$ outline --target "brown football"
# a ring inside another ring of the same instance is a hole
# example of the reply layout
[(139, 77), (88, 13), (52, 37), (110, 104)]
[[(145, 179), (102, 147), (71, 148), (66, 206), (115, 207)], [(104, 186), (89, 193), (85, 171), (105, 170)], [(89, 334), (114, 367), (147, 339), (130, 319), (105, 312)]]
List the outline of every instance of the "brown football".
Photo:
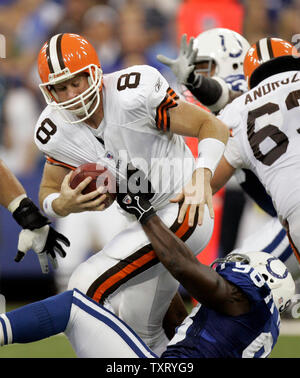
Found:
[(87, 194), (95, 190), (101, 186), (105, 187), (104, 192), (107, 196), (104, 202), (105, 204), (105, 208), (108, 208), (114, 201), (116, 197), (116, 182), (115, 178), (109, 170), (105, 167), (98, 163), (86, 163), (76, 168), (73, 172), (70, 179), (70, 188), (74, 189), (85, 179), (88, 177), (92, 177), (92, 180), (82, 192), (82, 194)]

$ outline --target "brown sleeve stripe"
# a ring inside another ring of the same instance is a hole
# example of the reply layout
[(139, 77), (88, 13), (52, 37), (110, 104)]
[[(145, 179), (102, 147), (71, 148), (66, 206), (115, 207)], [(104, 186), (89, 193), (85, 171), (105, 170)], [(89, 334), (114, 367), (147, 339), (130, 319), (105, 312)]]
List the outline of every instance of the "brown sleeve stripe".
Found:
[(157, 108), (156, 113), (156, 117), (155, 119), (157, 128), (160, 130), (164, 131), (168, 131), (170, 128), (169, 109), (177, 106), (178, 104), (176, 100), (179, 98), (175, 92), (174, 91), (174, 90), (169, 87), (167, 91), (167, 93), (163, 100), (159, 105)]
[(48, 164), (59, 166), (73, 170), (77, 169), (76, 168), (76, 167), (69, 165), (65, 163), (52, 158), (48, 156), (46, 156), (46, 160)]
[[(94, 281), (87, 291), (87, 295), (99, 303), (103, 304), (106, 298), (113, 293), (122, 285), (137, 275), (145, 271), (160, 262), (159, 261), (150, 243), (139, 250), (118, 263), (100, 276)], [(194, 231), (196, 227), (196, 223), (193, 227), (189, 227), (188, 222), (189, 208), (184, 221), (181, 225), (176, 220), (170, 229), (183, 241), (187, 240)], [(197, 213), (195, 217), (197, 220)]]

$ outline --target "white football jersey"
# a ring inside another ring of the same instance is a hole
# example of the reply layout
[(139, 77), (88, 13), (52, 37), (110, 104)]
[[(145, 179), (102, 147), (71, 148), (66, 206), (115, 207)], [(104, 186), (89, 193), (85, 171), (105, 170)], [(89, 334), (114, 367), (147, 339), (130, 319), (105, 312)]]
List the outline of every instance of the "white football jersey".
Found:
[(281, 220), (286, 219), (300, 204), (299, 196), (300, 190), (300, 109), (299, 105), (300, 93), (300, 75), (298, 71), (292, 71), (274, 75), (264, 80), (257, 86), (244, 94), (225, 107), (219, 118), (232, 129), (233, 137), (229, 139), (224, 155), (228, 162), (235, 168), (248, 168), (256, 174), (272, 198), (275, 207)]
[[(194, 167), (194, 159), (189, 149), (181, 136), (174, 134), (169, 130), (170, 124), (168, 109), (177, 106), (177, 96), (163, 76), (155, 69), (149, 66), (143, 65), (132, 67), (103, 76), (103, 99), (104, 117), (97, 129), (90, 128), (85, 122), (71, 124), (65, 121), (62, 112), (47, 106), (39, 118), (35, 132), (35, 141), (39, 149), (46, 155), (48, 162), (72, 168), (88, 162), (98, 162), (107, 166), (114, 172), (118, 171), (121, 178), (125, 178), (138, 189), (145, 190), (140, 181), (133, 181), (139, 178), (138, 172), (132, 176), (128, 175), (127, 164), (131, 163), (137, 168), (144, 172), (151, 184), (154, 195), (151, 201), (157, 209), (169, 202), (170, 198), (181, 191), (184, 185), (190, 180)], [(74, 117), (69, 111), (68, 117)], [(123, 186), (121, 190), (128, 191)]]

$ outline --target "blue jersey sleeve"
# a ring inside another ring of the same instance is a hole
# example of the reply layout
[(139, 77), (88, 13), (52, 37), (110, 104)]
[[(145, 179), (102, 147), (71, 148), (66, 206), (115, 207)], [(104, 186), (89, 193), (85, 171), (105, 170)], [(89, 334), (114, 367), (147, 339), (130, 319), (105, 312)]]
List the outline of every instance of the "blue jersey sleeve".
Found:
[(230, 87), (233, 91), (240, 91), (244, 93), (248, 90), (247, 83), (244, 76), (245, 75), (230, 75), (225, 78), (225, 81)]

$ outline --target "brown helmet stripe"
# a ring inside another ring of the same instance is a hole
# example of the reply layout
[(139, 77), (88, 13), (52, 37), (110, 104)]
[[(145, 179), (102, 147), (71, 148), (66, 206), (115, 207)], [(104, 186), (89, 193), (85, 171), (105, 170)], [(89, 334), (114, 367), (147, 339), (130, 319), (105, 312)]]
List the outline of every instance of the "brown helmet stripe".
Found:
[(271, 39), (269, 36), (267, 39), (267, 46), (270, 58), (270, 59), (274, 58), (273, 48), (272, 47)]
[(65, 67), (65, 64), (63, 58), (62, 52), (62, 48), (61, 43), (62, 45), (62, 40), (63, 34), (60, 34), (58, 38), (57, 37), (56, 46), (56, 50), (59, 63), (61, 69), (62, 71)]
[(256, 44), (257, 55), (260, 63), (263, 63), (268, 61), (273, 58), (274, 58), (274, 53), (272, 45), (272, 39), (269, 37), (265, 38), (264, 38), (258, 41)]
[(259, 62), (260, 61), (262, 61), (262, 57), (261, 52), (259, 41), (256, 43), (256, 49)]
[(50, 51), (49, 53), (50, 45), (50, 38), (47, 42), (46, 54), (47, 60), (48, 65), (50, 73), (54, 73), (54, 72), (50, 56)]
[(65, 68), (65, 64), (63, 59), (61, 46), (63, 34), (61, 33), (50, 38), (47, 43), (46, 53), (47, 59), (48, 64), (50, 72), (51, 73), (59, 72)]

